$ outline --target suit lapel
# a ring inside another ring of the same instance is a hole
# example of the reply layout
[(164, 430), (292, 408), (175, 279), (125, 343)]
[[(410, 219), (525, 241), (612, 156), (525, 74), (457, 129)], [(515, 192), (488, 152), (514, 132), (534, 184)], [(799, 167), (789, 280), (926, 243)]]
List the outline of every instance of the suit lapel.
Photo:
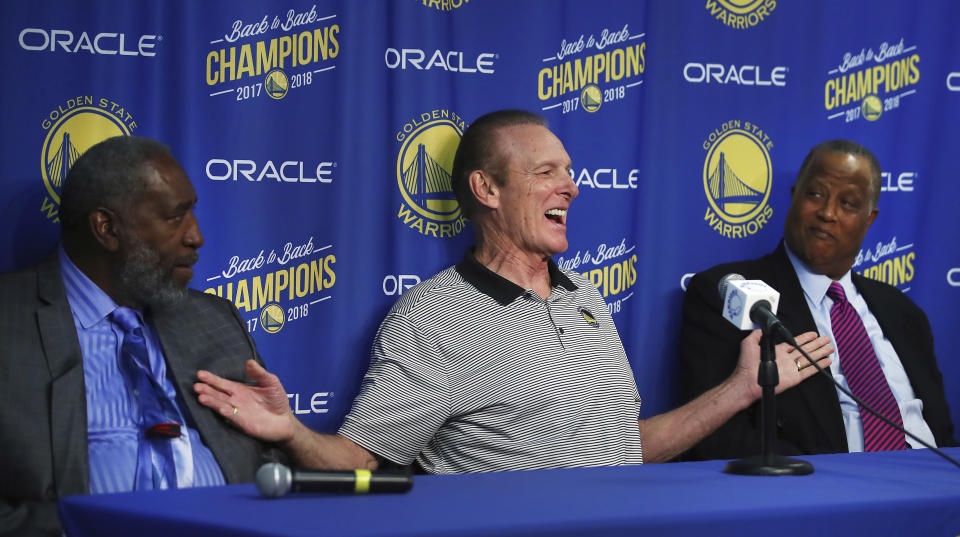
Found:
[(917, 367), (920, 360), (915, 358), (917, 347), (908, 343), (912, 340), (907, 327), (913, 325), (904, 321), (904, 312), (899, 308), (888, 303), (883, 294), (874, 292), (876, 288), (866, 284), (866, 278), (853, 272), (852, 279), (855, 286), (867, 304), (870, 311), (876, 319), (884, 336), (891, 344), (901, 363), (914, 391), (916, 397), (924, 401), (927, 394), (925, 389), (928, 385), (916, 380), (925, 378), (924, 371)]
[[(198, 412), (199, 408), (194, 395), (193, 386), (195, 379), (197, 360), (186, 335), (192, 333), (191, 328), (187, 326), (192, 316), (185, 312), (173, 313), (150, 313), (150, 321), (155, 328), (160, 341), (169, 376), (173, 381), (180, 396), (186, 405), (186, 410), (195, 421), (204, 419), (202, 413)], [(206, 430), (203, 426), (199, 430)]]
[(72, 314), (68, 303), (57, 256), (53, 255), (38, 266), (38, 295), (40, 302), (37, 312), (37, 321), (45, 357), (51, 380), (50, 414), (55, 482), (58, 496), (89, 492), (89, 476), (86, 401), (82, 356)]
[(196, 341), (198, 312), (191, 310), (189, 299), (173, 310), (158, 310), (149, 314), (149, 319), (156, 331), (161, 343), (169, 374), (185, 406), (183, 410), (193, 422), (203, 442), (213, 453), (227, 482), (237, 482), (241, 480), (235, 462), (227, 453), (226, 443), (230, 441), (225, 434), (219, 433), (223, 428), (217, 415), (199, 403), (193, 389), (193, 384), (196, 379), (196, 372), (201, 361), (200, 354), (201, 342)]
[[(781, 293), (778, 315), (787, 327), (795, 334), (817, 330), (816, 324), (809, 310), (804, 293), (782, 242), (770, 259), (770, 274), (774, 276), (770, 284)], [(841, 413), (839, 409), (839, 398), (832, 382), (821, 374), (817, 374), (794, 388), (809, 408), (803, 410), (811, 415), (812, 419), (817, 422), (829, 444), (835, 451), (847, 451), (846, 435)], [(830, 368), (825, 368), (828, 373)]]

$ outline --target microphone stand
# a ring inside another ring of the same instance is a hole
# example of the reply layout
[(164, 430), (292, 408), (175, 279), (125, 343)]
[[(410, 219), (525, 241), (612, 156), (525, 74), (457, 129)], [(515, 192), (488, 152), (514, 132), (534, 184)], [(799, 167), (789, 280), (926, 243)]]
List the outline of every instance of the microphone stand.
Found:
[(776, 332), (772, 325), (764, 328), (761, 340), (761, 361), (758, 372), (758, 384), (762, 387), (761, 406), (761, 455), (748, 457), (730, 461), (724, 469), (725, 473), (741, 475), (761, 475), (765, 476), (786, 475), (807, 475), (813, 473), (814, 469), (811, 463), (802, 460), (775, 455), (776, 427), (776, 410), (775, 389), (779, 382), (779, 376), (775, 356), (773, 338)]

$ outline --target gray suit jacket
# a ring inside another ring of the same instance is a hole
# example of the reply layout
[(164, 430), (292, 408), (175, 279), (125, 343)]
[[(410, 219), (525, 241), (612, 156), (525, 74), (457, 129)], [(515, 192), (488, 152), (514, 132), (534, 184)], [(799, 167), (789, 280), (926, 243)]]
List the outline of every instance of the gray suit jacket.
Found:
[[(81, 349), (55, 254), (38, 265), (0, 276), (0, 469), (0, 535), (60, 535), (56, 501), (62, 496), (89, 493), (86, 398)], [(230, 301), (192, 290), (188, 298), (173, 310), (149, 312), (147, 318), (159, 334), (169, 373), (180, 395), (181, 405), (192, 419), (204, 443), (211, 449), (228, 483), (249, 482), (264, 459), (263, 445), (228, 425), (226, 421), (198, 403), (192, 387), (197, 369), (206, 369), (233, 380), (249, 381), (243, 365), (248, 358), (260, 359), (242, 320)]]

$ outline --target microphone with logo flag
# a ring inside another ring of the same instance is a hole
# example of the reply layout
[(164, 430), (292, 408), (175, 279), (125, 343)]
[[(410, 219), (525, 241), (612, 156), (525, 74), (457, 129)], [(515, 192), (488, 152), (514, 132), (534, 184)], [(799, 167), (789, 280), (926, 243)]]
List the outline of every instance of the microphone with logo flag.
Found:
[(775, 315), (779, 301), (779, 293), (761, 280), (746, 280), (742, 275), (731, 273), (723, 277), (718, 284), (718, 289), (722, 303), (722, 316), (739, 329), (744, 330), (762, 329), (766, 331), (772, 329), (785, 341), (795, 345), (794, 339), (791, 333)]
[(730, 461), (723, 472), (744, 475), (808, 475), (814, 471), (813, 466), (806, 461), (778, 456), (775, 449), (776, 429), (775, 387), (780, 383), (771, 336), (775, 332), (796, 347), (793, 337), (776, 316), (775, 312), (779, 301), (779, 293), (760, 280), (746, 280), (739, 274), (731, 273), (723, 277), (717, 286), (722, 302), (722, 316), (741, 330), (764, 329), (760, 343), (761, 349), (761, 362), (758, 368), (758, 382), (762, 390), (760, 406), (761, 413), (760, 426), (761, 455)]

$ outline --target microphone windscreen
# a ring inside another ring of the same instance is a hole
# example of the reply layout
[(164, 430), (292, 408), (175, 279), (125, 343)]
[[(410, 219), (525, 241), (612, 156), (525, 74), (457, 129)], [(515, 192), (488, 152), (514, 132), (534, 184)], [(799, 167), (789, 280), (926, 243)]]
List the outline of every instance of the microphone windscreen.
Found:
[(731, 273), (726, 275), (720, 280), (718, 284), (718, 288), (719, 294), (721, 301), (725, 301), (728, 287), (731, 281), (744, 280), (744, 278), (742, 275), (735, 273)]
[(258, 470), (255, 477), (255, 481), (257, 488), (261, 494), (266, 497), (281, 497), (291, 490), (292, 484), (292, 473), (289, 468), (276, 462), (263, 464)]

